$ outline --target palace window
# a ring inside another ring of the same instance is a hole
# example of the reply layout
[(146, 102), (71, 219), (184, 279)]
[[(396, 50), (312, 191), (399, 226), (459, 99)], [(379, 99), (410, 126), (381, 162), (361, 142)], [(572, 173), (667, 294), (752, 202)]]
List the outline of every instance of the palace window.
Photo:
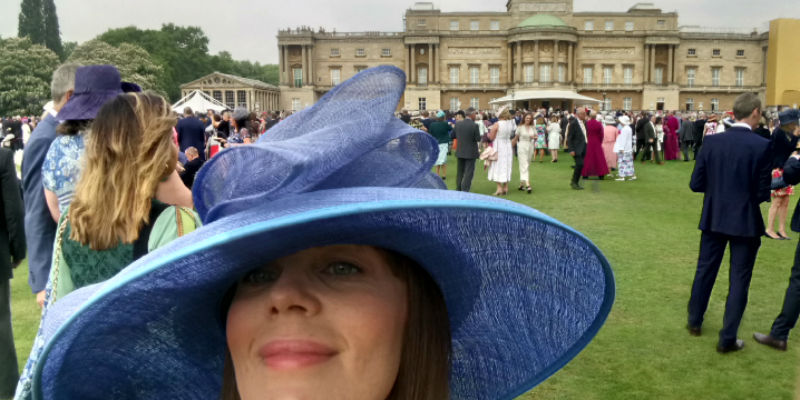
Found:
[(632, 98), (630, 97), (625, 97), (623, 100), (623, 109), (627, 111), (630, 111), (632, 108)]
[(459, 21), (451, 21), (450, 24), (450, 29), (451, 31), (455, 31), (459, 30)]
[(592, 84), (593, 67), (589, 66), (585, 66), (583, 70), (583, 83), (586, 84)]
[(424, 19), (418, 19), (417, 22), (417, 26), (423, 27), (426, 26), (426, 20)]
[(718, 87), (720, 83), (720, 79), (721, 69), (720, 67), (712, 67), (712, 86), (714, 87)]
[(330, 70), (331, 78), (331, 86), (335, 86), (341, 83), (341, 69), (337, 68)]
[(659, 85), (663, 84), (664, 67), (662, 66), (657, 66), (655, 69), (655, 75), (654, 79), (655, 83)]
[(500, 30), (500, 26), (499, 21), (491, 21), (490, 24), (490, 30), (491, 30), (495, 31)]
[(228, 90), (226, 91), (225, 92), (225, 103), (228, 108), (233, 109), (235, 108), (235, 95), (234, 91)]
[(557, 74), (558, 72), (558, 82), (565, 82), (566, 72), (566, 66), (563, 64), (559, 64)]
[(460, 68), (457, 66), (451, 66), (449, 69), (450, 83), (453, 84), (459, 84), (459, 79)]
[(299, 98), (292, 98), (291, 106), (293, 112), (299, 111), (301, 107), (301, 103)]
[(340, 57), (340, 52), (339, 48), (331, 48), (330, 51), (330, 57)]
[(711, 101), (711, 110), (714, 111), (719, 111), (719, 99), (717, 98), (712, 98)]
[(590, 31), (594, 30), (594, 26), (593, 21), (585, 21), (584, 30), (586, 31)]
[(218, 101), (221, 102), (223, 101), (222, 92), (223, 91), (218, 90), (214, 90), (213, 93), (213, 98)]
[(384, 57), (391, 57), (392, 53), (391, 52), (391, 48), (383, 48), (381, 52), (381, 56)]
[(428, 73), (427, 67), (418, 67), (417, 71), (418, 79), (417, 83), (421, 85), (425, 85), (428, 83), (427, 80), (427, 71)]
[(303, 72), (302, 68), (293, 68), (294, 87), (302, 87), (303, 85)]
[(477, 110), (480, 109), (480, 99), (477, 97), (472, 97), (470, 101), (470, 106), (475, 109)]
[(427, 110), (427, 105), (426, 98), (422, 97), (418, 98), (418, 107), (420, 111)]
[(712, 52), (712, 56), (717, 57), (719, 57), (721, 54), (721, 50), (719, 49), (713, 49)]
[(687, 51), (687, 56), (696, 56), (696, 49), (694, 48), (688, 48)]
[(550, 83), (551, 81), (552, 69), (552, 65), (550, 64), (541, 64), (540, 67), (540, 82), (545, 83)]
[(608, 31), (613, 31), (614, 29), (614, 22), (612, 21), (606, 21), (605, 24), (605, 30)]
[(685, 107), (686, 111), (693, 111), (694, 109), (694, 102), (693, 98), (687, 98), (686, 100)]
[(456, 111), (460, 109), (460, 102), (458, 98), (456, 97), (451, 97), (450, 100), (450, 106), (449, 110), (452, 111)]
[(628, 31), (633, 31), (634, 29), (634, 22), (632, 21), (627, 21), (625, 24), (625, 30)]
[(736, 80), (735, 82), (737, 87), (741, 87), (743, 86), (744, 74), (744, 68), (736, 68)]
[(623, 74), (624, 84), (632, 84), (633, 82), (633, 66), (625, 66), (623, 70)]
[(470, 30), (475, 31), (479, 30), (480, 26), (480, 25), (478, 20), (474, 20), (470, 22)]
[(690, 67), (692, 68), (687, 68), (687, 86), (690, 87), (694, 87), (695, 83), (696, 75), (696, 68), (694, 67)]
[(493, 84), (499, 84), (500, 78), (500, 67), (496, 66), (492, 66), (489, 70), (490, 74), (490, 83)]
[(471, 66), (469, 67), (470, 79), (470, 84), (478, 84), (479, 82), (479, 67), (477, 66)]
[(666, 21), (662, 19), (661, 20), (657, 20), (657, 25), (660, 26), (665, 26), (665, 23)]
[(366, 55), (365, 49), (363, 48), (357, 48), (355, 51), (355, 56), (358, 57), (365, 57)]
[(613, 67), (611, 66), (604, 66), (603, 69), (603, 83), (606, 84), (611, 84), (612, 82), (613, 71)]
[(744, 50), (742, 49), (738, 49), (736, 53), (736, 56), (739, 57), (744, 57)]
[(525, 82), (528, 83), (532, 83), (534, 79), (534, 64), (527, 64), (524, 66), (525, 76)]
[(246, 91), (242, 90), (238, 90), (237, 93), (237, 107), (242, 107), (247, 108), (247, 95)]
[(612, 102), (611, 98), (608, 98), (604, 99), (603, 107), (603, 111), (608, 111), (612, 110)]

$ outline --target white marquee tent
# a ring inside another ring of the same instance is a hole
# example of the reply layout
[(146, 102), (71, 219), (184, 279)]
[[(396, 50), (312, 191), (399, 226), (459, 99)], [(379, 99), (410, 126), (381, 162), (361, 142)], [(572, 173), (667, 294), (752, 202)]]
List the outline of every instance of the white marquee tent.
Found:
[(571, 100), (579, 104), (596, 103), (602, 102), (602, 100), (598, 100), (590, 97), (581, 95), (574, 91), (570, 90), (517, 90), (503, 97), (490, 101), (490, 104), (494, 105), (519, 101), (534, 100)]
[(207, 112), (207, 110), (213, 110), (218, 113), (228, 108), (226, 105), (218, 101), (207, 94), (199, 90), (195, 90), (181, 99), (172, 106), (173, 111), (180, 114), (183, 113), (184, 107), (190, 107), (195, 112)]

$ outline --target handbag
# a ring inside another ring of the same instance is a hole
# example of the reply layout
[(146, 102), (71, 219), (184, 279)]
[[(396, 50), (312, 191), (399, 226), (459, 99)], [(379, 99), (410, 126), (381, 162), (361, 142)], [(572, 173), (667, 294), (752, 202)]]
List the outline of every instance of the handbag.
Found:
[(482, 160), (489, 162), (496, 161), (498, 158), (497, 150), (493, 147), (491, 146), (487, 146), (482, 152), (479, 157)]

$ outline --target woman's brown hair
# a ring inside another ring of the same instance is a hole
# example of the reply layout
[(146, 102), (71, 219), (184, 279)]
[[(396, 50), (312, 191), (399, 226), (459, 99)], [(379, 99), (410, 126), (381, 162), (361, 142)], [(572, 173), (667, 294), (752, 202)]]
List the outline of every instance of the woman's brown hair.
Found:
[[(405, 256), (395, 252), (387, 251), (387, 258), (394, 274), (407, 284), (408, 317), (404, 331), (403, 347), (397, 378), (387, 400), (440, 400), (449, 398), (449, 384), (451, 341), (450, 326), (444, 298), (441, 291), (430, 275), (414, 261)], [(235, 373), (230, 352), (226, 351), (221, 400), (241, 400), (236, 386)]]
[[(522, 125), (531, 125), (531, 126), (535, 124), (535, 121), (533, 117), (533, 114), (529, 112), (524, 115), (522, 119)], [(531, 123), (529, 124), (526, 123), (528, 116), (532, 117), (531, 118)]]
[(137, 239), (142, 225), (149, 222), (151, 202), (161, 181), (174, 171), (177, 160), (177, 152), (172, 141), (172, 129), (176, 122), (166, 101), (160, 96), (149, 93), (131, 93), (120, 95), (106, 103), (99, 111), (87, 136), (84, 157), (85, 164), (69, 209), (71, 229), (70, 238), (95, 250), (102, 250), (114, 247), (120, 243), (131, 243)]

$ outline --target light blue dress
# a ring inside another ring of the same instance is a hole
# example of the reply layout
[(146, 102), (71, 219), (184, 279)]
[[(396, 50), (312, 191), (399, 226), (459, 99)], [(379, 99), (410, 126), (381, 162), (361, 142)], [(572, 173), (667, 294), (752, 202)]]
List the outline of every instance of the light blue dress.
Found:
[(84, 133), (73, 135), (60, 135), (51, 144), (42, 166), (42, 180), (44, 188), (53, 192), (57, 195), (59, 203), (59, 210), (63, 214), (71, 202), (82, 168), (82, 158), (84, 151)]

